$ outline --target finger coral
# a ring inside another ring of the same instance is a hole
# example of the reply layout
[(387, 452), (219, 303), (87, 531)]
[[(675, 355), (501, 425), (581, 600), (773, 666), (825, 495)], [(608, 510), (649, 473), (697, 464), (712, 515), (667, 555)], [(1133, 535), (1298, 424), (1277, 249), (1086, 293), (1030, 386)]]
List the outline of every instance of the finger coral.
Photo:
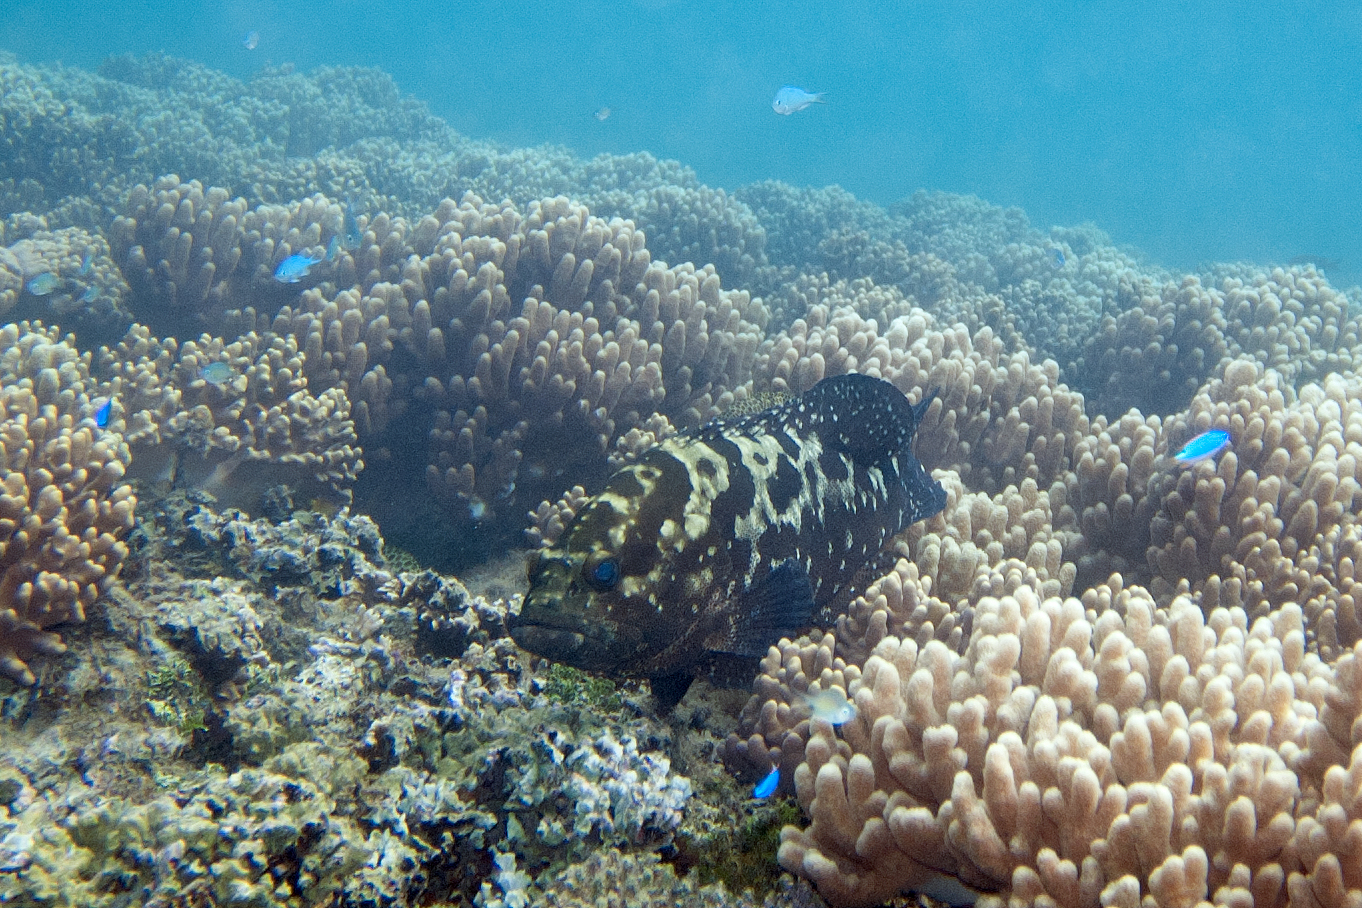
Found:
[(321, 290), (305, 292), (297, 305), (283, 308), (273, 321), (274, 333), (299, 338), (311, 387), (340, 387), (353, 399), (361, 441), (409, 458), (393, 441), (413, 425), (426, 425), (423, 464), (426, 486), (442, 501), (463, 507), (474, 522), (513, 521), (568, 482), (600, 479), (604, 456), (616, 439), (637, 432), (666, 431), (647, 422), (659, 413), (676, 425), (695, 425), (717, 414), (736, 392), (744, 393), (765, 320), (764, 308), (745, 294), (723, 291), (714, 269), (653, 263), (640, 233), (628, 221), (605, 221), (562, 198), (535, 203), (525, 215), (509, 204), (491, 205), (469, 195), (459, 205), (449, 201), (414, 225), (401, 225), (401, 240), (409, 251), (398, 275), (384, 272), (376, 217), (354, 257), (360, 284), (329, 296)]
[[(1045, 489), (1066, 473), (1073, 449), (1089, 428), (1081, 397), (1060, 383), (1053, 361), (1035, 364), (1025, 352), (1008, 354), (988, 327), (971, 336), (963, 324), (941, 325), (927, 312), (904, 303), (898, 293), (864, 283), (838, 283), (818, 291), (823, 299), (810, 307), (807, 315), (761, 346), (755, 366), (754, 388), (800, 394), (826, 376), (857, 372), (884, 378), (906, 392), (919, 388), (941, 389), (922, 422), (916, 444), (925, 466), (951, 466), (971, 489), (994, 491), (1029, 478)], [(882, 326), (875, 313), (893, 316)]]
[(1208, 617), (1185, 595), (1162, 609), (1141, 588), (1099, 587), (1080, 600), (1042, 597), (1025, 585), (1009, 595), (979, 600), (968, 645), (961, 654), (942, 642), (884, 637), (848, 686), (859, 715), (838, 730), (816, 720), (795, 778), (796, 793), (813, 820), (807, 829), (786, 828), (780, 852), (782, 865), (812, 879), (832, 905), (875, 905), (903, 889), (938, 891), (953, 881), (979, 893), (979, 904), (1190, 905), (1242, 889), (1257, 904), (1284, 904), (1310, 893), (1327, 905), (1362, 897), (1362, 880), (1355, 877), (1362, 833), (1356, 780), (1362, 772), (1357, 675), (1362, 649), (1329, 666), (1305, 651), (1302, 612), (1292, 605), (1251, 623), (1242, 609), (1213, 609)]
[(132, 525), (136, 500), (129, 485), (122, 482), (131, 455), (119, 435), (96, 425), (88, 354), (82, 356), (59, 331), (27, 323), (0, 328), (0, 399), (4, 399), (0, 429), (0, 657), (0, 673), (27, 685), (36, 681), (28, 662), (35, 654), (59, 652), (65, 649), (53, 627), (83, 621), (86, 609), (109, 588), (128, 549), (122, 539)]
[(294, 339), (248, 332), (229, 344), (206, 336), (179, 345), (172, 339), (158, 341), (138, 325), (114, 348), (101, 350), (97, 369), (111, 401), (110, 428), (122, 433), (130, 449), (134, 476), (160, 479), (212, 492), (222, 503), (257, 510), (262, 490), (277, 483), (293, 486), (301, 497), (321, 494), (338, 501), (347, 500), (350, 486), (363, 466), (346, 395), (334, 388), (313, 396), (303, 375), (302, 356)]

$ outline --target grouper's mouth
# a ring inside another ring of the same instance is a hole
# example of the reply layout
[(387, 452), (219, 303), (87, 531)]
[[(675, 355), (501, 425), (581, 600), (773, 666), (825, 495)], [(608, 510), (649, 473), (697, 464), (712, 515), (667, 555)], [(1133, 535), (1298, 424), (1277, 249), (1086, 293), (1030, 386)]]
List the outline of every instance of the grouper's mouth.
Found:
[(636, 627), (631, 634), (618, 622), (606, 619), (596, 619), (590, 622), (566, 618), (552, 608), (527, 603), (519, 615), (508, 616), (507, 624), (511, 637), (519, 647), (530, 652), (586, 671), (609, 673), (635, 651), (641, 637)]

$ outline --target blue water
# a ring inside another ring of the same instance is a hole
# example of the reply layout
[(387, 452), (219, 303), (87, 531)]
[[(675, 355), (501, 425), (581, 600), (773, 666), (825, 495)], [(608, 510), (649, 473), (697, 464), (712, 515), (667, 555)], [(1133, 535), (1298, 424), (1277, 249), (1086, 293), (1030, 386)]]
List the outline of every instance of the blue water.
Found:
[[(811, 186), (837, 183), (863, 198), (886, 204), (923, 188), (976, 194), (993, 203), (1022, 206), (1038, 227), (1089, 221), (1173, 267), (1211, 260), (1279, 261), (1301, 254), (1339, 260), (1352, 279), (1362, 272), (1362, 7), (1340, 3), (1009, 3), (975, 2), (900, 4), (639, 0), (567, 2), (202, 2), (116, 3), (98, 0), (57, 4), (0, 0), (0, 46), (27, 62), (57, 61), (93, 69), (106, 55), (160, 51), (197, 60), (243, 78), (265, 63), (378, 65), (465, 135), (521, 145), (554, 142), (587, 154), (644, 150), (692, 165), (704, 182), (729, 188), (768, 177)], [(769, 108), (775, 90), (787, 83), (827, 93), (828, 104), (782, 118)], [(261, 35), (254, 52), (240, 42), (252, 29)], [(603, 122), (592, 115), (604, 105), (613, 111)]]

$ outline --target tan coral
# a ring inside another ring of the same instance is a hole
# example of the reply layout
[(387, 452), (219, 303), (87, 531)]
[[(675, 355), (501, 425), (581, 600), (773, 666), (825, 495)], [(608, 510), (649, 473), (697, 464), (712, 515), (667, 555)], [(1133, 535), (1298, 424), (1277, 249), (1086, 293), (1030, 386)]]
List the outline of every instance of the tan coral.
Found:
[(1362, 357), (1362, 329), (1345, 296), (1330, 286), (1314, 267), (1256, 269), (1224, 277), (1218, 284), (1208, 285), (1195, 276), (1185, 276), (1179, 283), (1167, 282), (1157, 292), (1144, 281), (1132, 284), (1120, 303), (1120, 314), (1104, 318), (1102, 329), (1085, 346), (1077, 381), (1091, 396), (1096, 409), (1114, 419), (1131, 407), (1147, 412), (1170, 413), (1182, 408), (1199, 387), (1230, 359), (1247, 358), (1282, 375), (1289, 385), (1321, 380), (1331, 372), (1349, 372)]
[(871, 304), (855, 300), (873, 291), (868, 284), (830, 286), (827, 298), (780, 335), (763, 343), (754, 371), (754, 389), (800, 394), (825, 377), (853, 371), (887, 379), (915, 400), (931, 387), (941, 391), (920, 425), (914, 445), (925, 465), (955, 469), (969, 488), (992, 493), (1030, 478), (1045, 490), (1067, 474), (1073, 449), (1088, 429), (1082, 398), (1059, 382), (1057, 365), (1049, 361), (1036, 366), (1025, 353), (1008, 355), (988, 327), (971, 337), (963, 325), (942, 326), (920, 309), (897, 317), (883, 327), (858, 312)]
[(1254, 618), (1289, 603), (1309, 604), (1307, 633), (1311, 648), (1330, 658), (1357, 640), (1346, 617), (1343, 640), (1337, 637), (1339, 622), (1333, 610), (1345, 600), (1320, 567), (1332, 561), (1345, 577), (1350, 569), (1329, 554), (1327, 540), (1339, 525), (1351, 526), (1362, 498), (1362, 392), (1356, 377), (1330, 376), (1321, 384), (1307, 384), (1296, 394), (1274, 373), (1245, 358), (1228, 362), (1223, 378), (1212, 382), (1193, 401), (1186, 416), (1169, 421), (1165, 429), (1169, 449), (1209, 427), (1229, 430), (1234, 445), (1213, 464), (1158, 473), (1155, 492), (1161, 504), (1152, 520), (1149, 559), (1155, 594), (1166, 598), (1181, 589), (1202, 592), (1205, 605), (1241, 605)]
[(37, 654), (59, 652), (64, 648), (53, 626), (83, 621), (87, 609), (107, 590), (128, 551), (122, 538), (131, 527), (136, 500), (129, 485), (122, 482), (130, 453), (118, 434), (96, 425), (88, 356), (77, 353), (70, 337), (26, 322), (0, 328), (0, 394), (4, 406), (0, 432), (0, 604), (0, 673), (27, 685), (36, 680), (28, 662)]
[(1095, 408), (1113, 421), (1132, 408), (1148, 412), (1167, 412), (1184, 405), (1227, 354), (1226, 325), (1221, 294), (1189, 275), (1179, 283), (1167, 282), (1162, 287), (1150, 286), (1148, 280), (1130, 280), (1122, 298), (1120, 314), (1104, 316), (1100, 330), (1086, 343), (1078, 367), (1078, 383), (1089, 394)]
[(959, 652), (967, 644), (974, 619), (974, 603), (985, 596), (1008, 595), (1023, 587), (1056, 596), (1069, 594), (1077, 570), (1065, 560), (1062, 543), (1051, 535), (1048, 496), (1029, 481), (991, 498), (981, 493), (966, 493), (956, 476), (937, 474), (947, 491), (947, 506), (939, 517), (910, 527), (898, 546), (902, 556), (894, 568), (867, 586), (835, 620), (835, 634), (815, 632), (792, 641), (781, 640), (763, 661), (752, 695), (739, 717), (738, 731), (726, 741), (725, 761), (733, 770), (760, 775), (778, 763), (789, 781), (809, 739), (809, 709), (800, 703), (812, 681), (846, 691), (877, 644), (891, 635), (925, 644), (934, 639)]
[(116, 219), (109, 233), (114, 260), (119, 263), (134, 293), (159, 300), (181, 319), (200, 314), (215, 304), (220, 306), (225, 284), (241, 260), (244, 232), (241, 222), (247, 210), (244, 199), (231, 199), (228, 190), (217, 188), (206, 189), (197, 181), (183, 183), (174, 175), (160, 178), (152, 187), (136, 185), (124, 203), (124, 213)]
[(592, 470), (615, 441), (659, 412), (676, 425), (697, 425), (743, 394), (766, 315), (763, 307), (743, 294), (724, 291), (713, 269), (652, 263), (641, 234), (629, 221), (605, 221), (563, 198), (544, 200), (523, 213), (508, 203), (490, 205), (471, 195), (458, 204), (449, 201), (405, 231), (409, 254), (397, 275), (331, 296), (312, 291), (274, 319), (274, 331), (300, 337), (311, 386), (343, 388), (353, 400), (362, 440), (379, 439), (413, 405), (432, 416), (425, 469), (428, 485), (443, 500), (462, 503), (476, 519), (485, 519), (508, 498), (527, 503), (532, 491), (552, 488), (556, 477)]
[(1080, 586), (1117, 572), (1132, 577), (1145, 576), (1150, 523), (1159, 503), (1158, 490), (1149, 486), (1159, 467), (1168, 468), (1167, 458), (1159, 459), (1163, 444), (1163, 422), (1156, 416), (1144, 418), (1134, 409), (1116, 421), (1100, 415), (1093, 420), (1089, 433), (1075, 444), (1070, 472), (1064, 477), (1066, 510), (1058, 520), (1076, 532), (1063, 534), (1070, 540), (1069, 553), (1080, 568)]
[(1256, 271), (1248, 279), (1226, 278), (1222, 283), (1224, 321), (1228, 326), (1229, 356), (1253, 358), (1264, 367), (1281, 373), (1290, 384), (1321, 380), (1329, 373), (1351, 371), (1355, 363), (1362, 362), (1362, 332), (1357, 313), (1350, 313), (1349, 300), (1310, 265)]
[[(285, 205), (260, 205), (252, 209), (221, 186), (205, 188), (197, 180), (186, 183), (171, 174), (149, 186), (134, 186), (109, 231), (111, 252), (139, 301), (136, 316), (154, 330), (189, 336), (206, 331), (223, 338), (265, 327), (280, 303), (309, 286), (321, 284), (333, 295), (338, 287), (367, 290), (380, 281), (397, 279), (412, 249), (407, 245), (408, 224), (400, 218), (359, 216), (355, 225), (361, 236), (356, 248), (343, 248), (341, 238), (346, 230), (346, 211), (340, 203), (319, 194)], [(279, 282), (274, 276), (279, 265), (293, 254), (306, 254), (317, 261), (300, 284)]]
[(8, 248), (0, 247), (0, 315), (8, 312), (16, 305), (25, 288), (25, 271), (23, 263)]
[(526, 531), (526, 539), (532, 547), (552, 546), (575, 516), (576, 512), (591, 498), (581, 485), (576, 485), (563, 494), (556, 502), (543, 501), (536, 510), (526, 514), (532, 524)]
[(251, 285), (267, 285), (272, 281), (279, 265), (293, 254), (306, 254), (318, 260), (317, 272), (324, 272), (342, 287), (356, 282), (357, 262), (349, 253), (329, 258), (330, 239), (343, 234), (345, 213), (342, 206), (318, 193), (288, 205), (262, 205), (238, 215), (242, 253), (240, 279)]
[[(655, 413), (617, 438), (607, 458), (610, 469), (615, 470), (635, 461), (645, 452), (676, 433), (676, 428), (666, 416), (659, 413)], [(727, 412), (733, 412), (731, 407)]]
[[(102, 238), (77, 227), (48, 230), (42, 227), (6, 249), (0, 249), (0, 313), (7, 311), (22, 299), (25, 304), (20, 311), (47, 319), (61, 318), (69, 327), (81, 320), (107, 321), (122, 314), (120, 308), (129, 288), (109, 257), (107, 245)], [(54, 286), (37, 295), (31, 290), (33, 279), (50, 274)]]
[(208, 336), (181, 344), (153, 339), (145, 328), (137, 326), (113, 349), (102, 349), (98, 371), (111, 400), (110, 427), (124, 434), (131, 449), (133, 475), (210, 491), (225, 503), (251, 511), (259, 507), (259, 494), (269, 485), (286, 484), (305, 494), (321, 494), (343, 501), (363, 464), (345, 394), (334, 387), (314, 396), (307, 387), (302, 356), (293, 339), (250, 332), (229, 344)]
[(795, 777), (800, 802), (813, 818), (809, 829), (786, 828), (780, 852), (781, 865), (811, 878), (832, 905), (874, 905), (903, 889), (934, 890), (950, 877), (984, 893), (979, 905), (1015, 904), (1184, 906), (1203, 902), (1219, 891), (1246, 890), (1255, 905), (1281, 905), (1312, 891), (1334, 905), (1362, 898), (1362, 882), (1352, 873), (1362, 821), (1355, 818), (1362, 767), (1362, 690), (1356, 677), (1362, 650), (1346, 655), (1332, 668), (1305, 652), (1302, 613), (1292, 606), (1250, 624), (1242, 609), (1214, 609), (1208, 619), (1187, 596), (1160, 610), (1143, 590), (1111, 587), (1078, 600), (1040, 597), (1026, 589), (978, 602), (969, 647), (960, 655), (942, 643), (885, 637), (850, 687), (859, 715), (839, 730), (816, 722)]

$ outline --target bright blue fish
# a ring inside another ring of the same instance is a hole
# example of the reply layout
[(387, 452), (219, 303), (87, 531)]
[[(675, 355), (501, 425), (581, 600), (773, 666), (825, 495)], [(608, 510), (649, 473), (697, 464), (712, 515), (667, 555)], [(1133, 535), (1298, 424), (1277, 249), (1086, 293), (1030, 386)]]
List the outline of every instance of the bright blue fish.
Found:
[(775, 112), (782, 115), (788, 115), (806, 108), (815, 103), (825, 103), (823, 93), (811, 93), (797, 87), (785, 85), (776, 94), (772, 105)]
[(297, 283), (307, 276), (311, 268), (323, 260), (322, 258), (314, 257), (305, 253), (296, 253), (281, 261), (274, 274), (274, 279), (281, 283)]
[(96, 410), (94, 417), (97, 426), (103, 428), (107, 426), (111, 414), (112, 398), (110, 398)]
[(1220, 429), (1211, 429), (1200, 434), (1191, 440), (1174, 456), (1174, 460), (1183, 464), (1192, 464), (1211, 459), (1231, 445), (1231, 436), (1227, 431)]
[(243, 46), (248, 50), (254, 50), (258, 45), (260, 36), (257, 31), (249, 31), (244, 37), (242, 41)]
[(44, 272), (31, 279), (26, 285), (29, 293), (35, 296), (44, 296), (52, 293), (59, 285), (59, 280), (56, 275), (51, 272)]
[(753, 791), (753, 797), (760, 799), (764, 799), (770, 796), (776, 791), (779, 781), (779, 767), (772, 769), (768, 775), (756, 785)]

